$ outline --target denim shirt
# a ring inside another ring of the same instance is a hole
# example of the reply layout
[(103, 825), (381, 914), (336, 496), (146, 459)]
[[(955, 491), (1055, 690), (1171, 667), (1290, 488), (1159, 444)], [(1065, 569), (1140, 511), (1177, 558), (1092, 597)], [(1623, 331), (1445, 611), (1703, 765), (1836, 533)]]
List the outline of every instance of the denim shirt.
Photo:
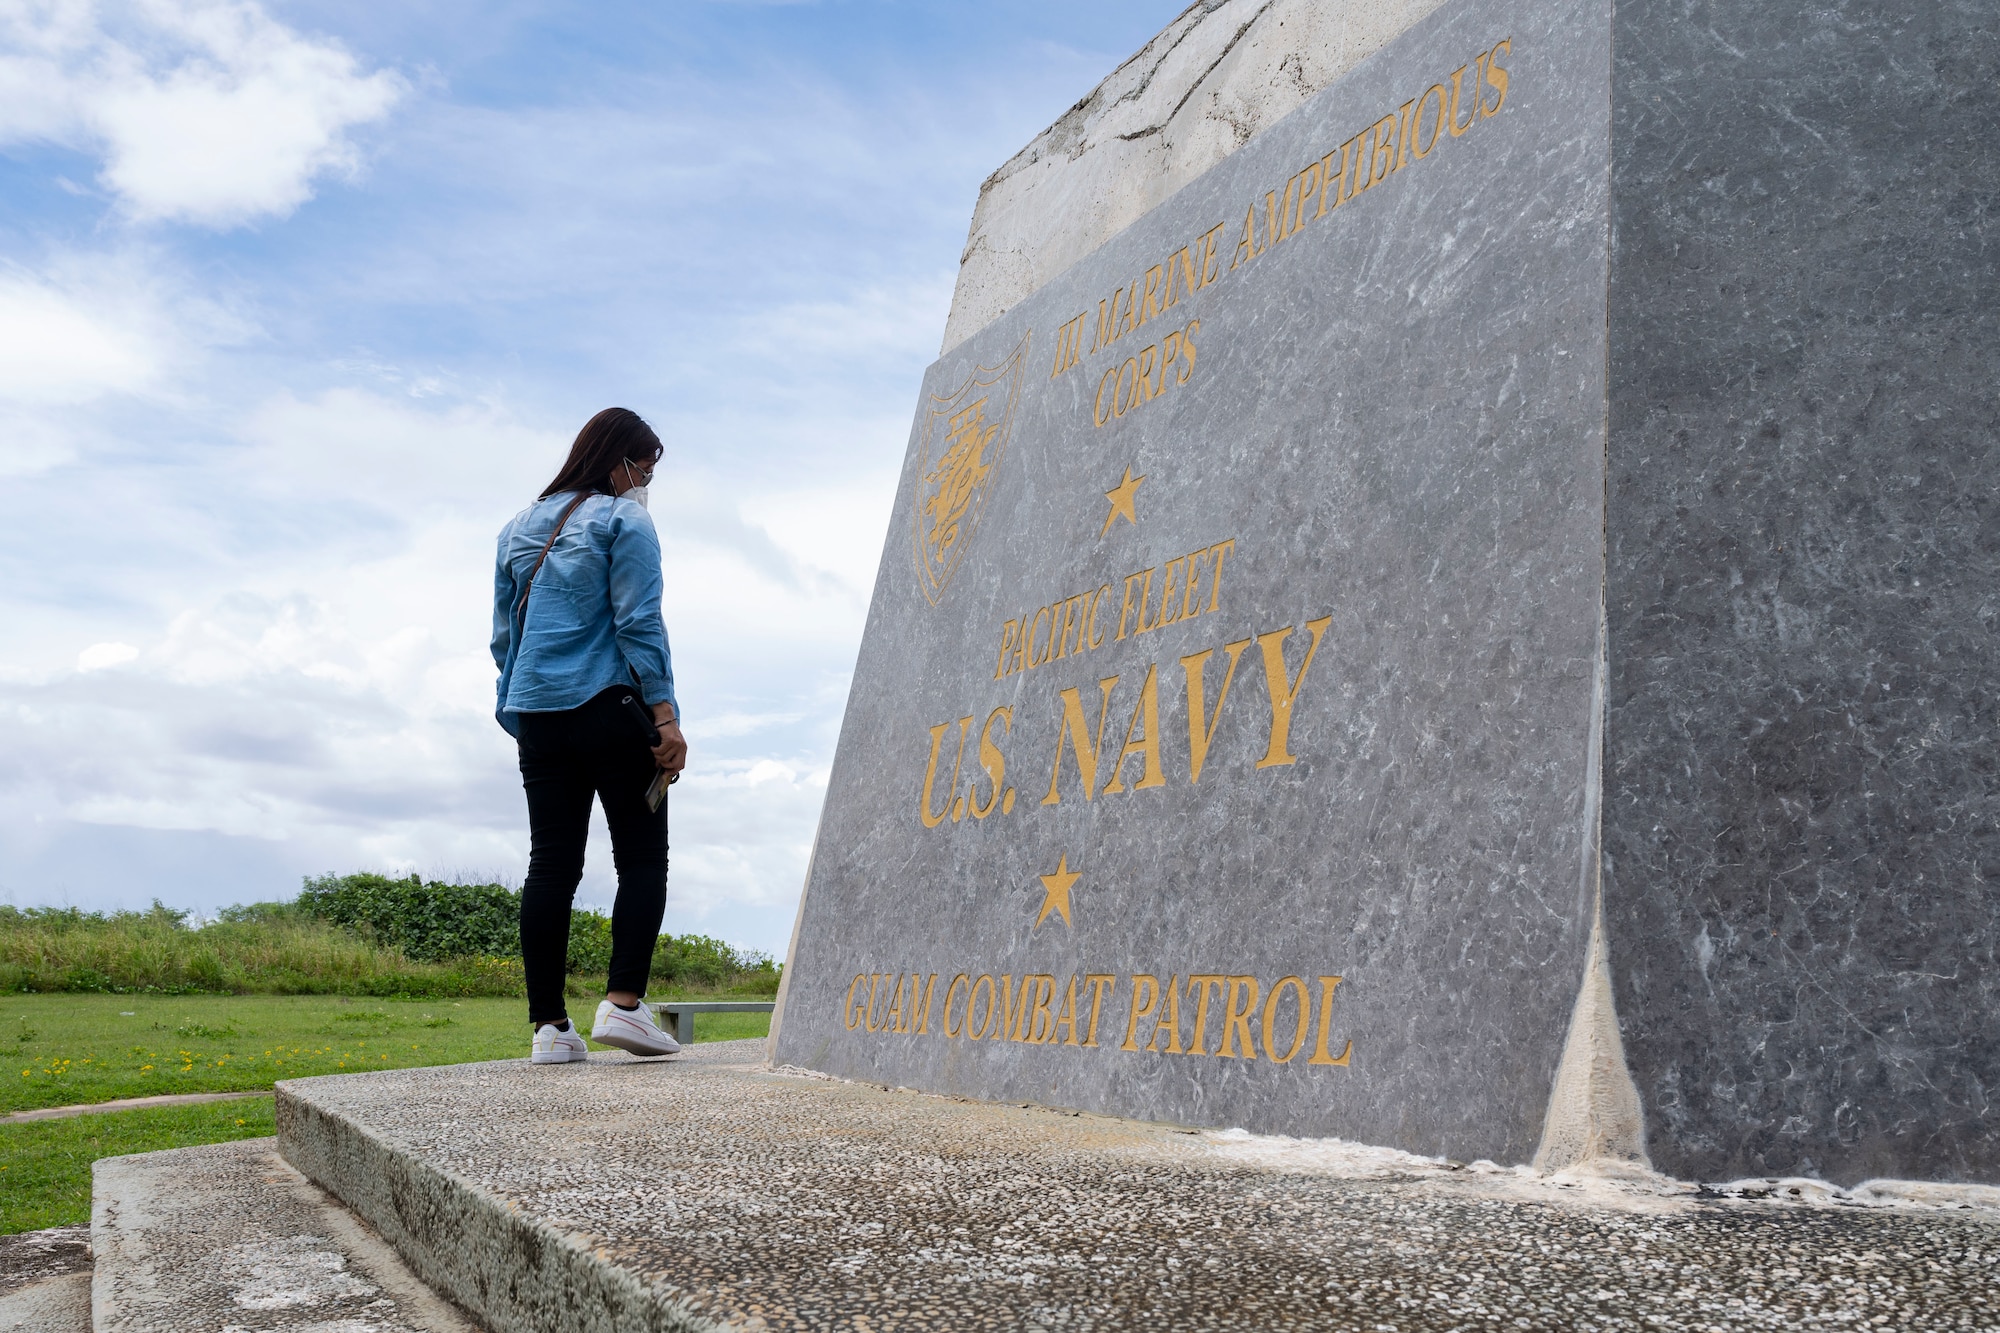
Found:
[(574, 709), (611, 685), (634, 684), (644, 703), (676, 702), (670, 652), (661, 614), (663, 582), (659, 541), (648, 512), (633, 500), (594, 494), (575, 509), (535, 576), (522, 625), (515, 616), (523, 587), (551, 531), (575, 495), (569, 491), (536, 501), (505, 526), (498, 537), (491, 649), (499, 670), (495, 718), (508, 733), (519, 735), (513, 714)]

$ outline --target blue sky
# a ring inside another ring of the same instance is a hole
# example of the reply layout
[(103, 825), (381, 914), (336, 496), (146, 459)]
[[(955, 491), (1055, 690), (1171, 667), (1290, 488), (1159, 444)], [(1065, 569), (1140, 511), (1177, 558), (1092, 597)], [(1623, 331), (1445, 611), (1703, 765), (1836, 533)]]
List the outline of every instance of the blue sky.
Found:
[[(533, 3), (368, 5), (0, 0), (0, 705), (0, 902), (201, 908), (292, 895), (302, 874), (363, 869), (517, 880), (525, 867), (526, 825), (510, 743), (492, 722), (487, 623), (493, 533), (548, 479), (581, 421), (611, 402), (642, 411), (668, 444), (652, 503), (668, 559), (666, 607), (693, 761), (675, 796), (668, 924), (779, 953), (789, 931), (922, 369), (935, 356), (978, 183), (1175, 15), (1179, 3)], [(609, 903), (608, 849), (599, 840), (579, 900)]]

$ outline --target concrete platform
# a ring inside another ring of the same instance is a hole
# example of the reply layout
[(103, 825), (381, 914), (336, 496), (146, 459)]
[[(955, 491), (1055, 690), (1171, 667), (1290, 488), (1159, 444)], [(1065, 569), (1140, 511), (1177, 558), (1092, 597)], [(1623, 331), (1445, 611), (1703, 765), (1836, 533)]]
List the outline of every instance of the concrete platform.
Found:
[(1541, 1178), (1339, 1145), (1187, 1131), (1025, 1107), (988, 1105), (762, 1070), (763, 1042), (709, 1044), (664, 1062), (597, 1055), (586, 1065), (532, 1067), (520, 1061), (301, 1080), (278, 1085), (279, 1142), (286, 1157), (378, 1229), (418, 1274), (497, 1332), (719, 1328), (1688, 1329), (1783, 1329), (1811, 1326), (2000, 1330), (2000, 1213), (1922, 1205), (1923, 1191), (1847, 1195), (1795, 1181), (1706, 1191), (1658, 1179)]
[(94, 1165), (91, 1240), (96, 1259), (86, 1326), (100, 1333), (263, 1333), (479, 1333), (475, 1324), (423, 1286), (381, 1239), (287, 1164), (269, 1138), (100, 1160)]

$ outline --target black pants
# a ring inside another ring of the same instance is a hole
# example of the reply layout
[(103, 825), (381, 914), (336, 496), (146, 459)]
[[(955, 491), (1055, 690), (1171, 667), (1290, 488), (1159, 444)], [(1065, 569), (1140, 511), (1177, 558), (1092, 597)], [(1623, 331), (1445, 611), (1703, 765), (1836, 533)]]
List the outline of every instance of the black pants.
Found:
[(610, 834), (618, 887), (613, 910), (613, 946), (607, 990), (644, 994), (664, 909), (668, 866), (668, 804), (649, 812), (644, 795), (657, 767), (637, 720), (619, 703), (630, 687), (613, 687), (571, 711), (519, 713), (519, 757), (531, 828), (531, 858), (522, 896), (520, 928), (530, 1019), (535, 1024), (563, 1021), (570, 911), (583, 869), (593, 794), (602, 802)]

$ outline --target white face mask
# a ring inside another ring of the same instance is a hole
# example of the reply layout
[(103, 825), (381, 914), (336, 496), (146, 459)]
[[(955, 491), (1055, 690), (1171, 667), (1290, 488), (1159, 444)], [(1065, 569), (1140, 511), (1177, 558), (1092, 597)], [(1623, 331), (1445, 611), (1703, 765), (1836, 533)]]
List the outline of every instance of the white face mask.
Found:
[[(650, 476), (649, 474), (645, 483), (630, 487), (622, 492), (623, 498), (631, 499), (643, 508), (647, 507)], [(638, 474), (635, 466), (628, 460), (623, 464), (627, 482), (636, 479)]]

